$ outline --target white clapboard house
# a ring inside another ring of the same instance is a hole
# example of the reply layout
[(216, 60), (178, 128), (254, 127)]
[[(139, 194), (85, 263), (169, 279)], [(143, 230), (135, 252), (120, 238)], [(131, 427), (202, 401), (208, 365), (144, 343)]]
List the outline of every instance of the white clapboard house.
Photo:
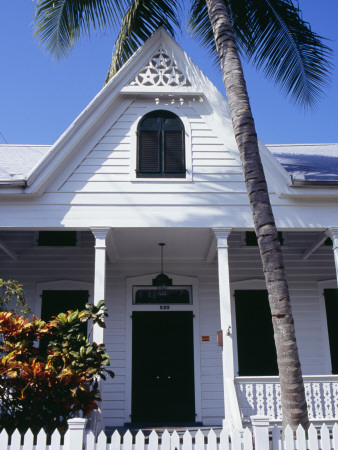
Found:
[[(79, 308), (88, 301), (106, 300), (109, 316), (105, 331), (95, 330), (95, 340), (105, 342), (116, 377), (103, 385), (103, 416), (106, 426), (121, 426), (125, 424), (186, 424), (221, 425), (223, 420), (238, 427), (256, 413), (268, 415), (272, 423), (281, 421), (281, 404), (272, 329), (263, 274), (239, 158), (226, 100), (170, 36), (161, 28), (142, 46), (78, 117), (53, 146), (0, 145), (0, 277), (22, 281), (33, 313), (44, 318), (67, 309)], [(284, 256), (311, 421), (317, 423), (338, 420), (338, 290), (338, 145), (266, 145), (259, 145)]]

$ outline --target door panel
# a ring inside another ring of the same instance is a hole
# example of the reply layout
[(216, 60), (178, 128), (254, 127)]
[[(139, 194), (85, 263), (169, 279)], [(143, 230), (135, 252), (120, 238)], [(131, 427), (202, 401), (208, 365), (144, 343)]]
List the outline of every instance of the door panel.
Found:
[(236, 323), (237, 332), (238, 362), (239, 368), (238, 372), (239, 376), (259, 376), (278, 375), (277, 357), (276, 352), (271, 315), (268, 299), (268, 295), (266, 290), (235, 290)]
[(167, 422), (195, 422), (194, 383), (193, 334), (193, 317), (192, 312), (133, 312), (132, 388), (132, 422), (160, 423)]

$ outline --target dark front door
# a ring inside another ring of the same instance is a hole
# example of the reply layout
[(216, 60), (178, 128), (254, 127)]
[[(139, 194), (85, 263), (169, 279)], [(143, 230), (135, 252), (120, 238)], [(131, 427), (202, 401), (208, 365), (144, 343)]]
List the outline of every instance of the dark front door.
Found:
[(195, 422), (194, 383), (193, 336), (193, 317), (192, 312), (134, 312), (132, 317), (133, 321), (132, 382), (132, 421), (147, 423), (164, 423)]

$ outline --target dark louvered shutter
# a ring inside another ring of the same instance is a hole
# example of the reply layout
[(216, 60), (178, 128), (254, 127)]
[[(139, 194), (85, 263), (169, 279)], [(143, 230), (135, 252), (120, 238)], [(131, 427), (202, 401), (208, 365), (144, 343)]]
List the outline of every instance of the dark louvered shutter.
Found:
[(183, 131), (179, 130), (177, 131), (164, 131), (164, 172), (168, 174), (171, 173), (185, 173), (184, 143), (183, 138)]
[(332, 370), (332, 374), (338, 374), (338, 330), (337, 326), (338, 310), (338, 289), (324, 289), (324, 293), (326, 310), (327, 321), (329, 340), (331, 358)]
[(267, 291), (265, 290), (235, 290), (235, 305), (237, 336), (238, 358), (238, 376), (271, 376), (278, 375), (278, 371), (277, 360), (273, 329)]
[(138, 171), (144, 173), (160, 173), (160, 156), (159, 145), (160, 141), (159, 138), (159, 131), (151, 131), (141, 130), (139, 136), (138, 163)]
[(153, 111), (143, 117), (139, 123), (138, 132), (138, 159), (137, 176), (146, 178), (157, 177), (165, 177), (182, 178), (186, 177), (185, 164), (184, 133), (184, 127), (180, 118), (172, 112), (163, 110)]

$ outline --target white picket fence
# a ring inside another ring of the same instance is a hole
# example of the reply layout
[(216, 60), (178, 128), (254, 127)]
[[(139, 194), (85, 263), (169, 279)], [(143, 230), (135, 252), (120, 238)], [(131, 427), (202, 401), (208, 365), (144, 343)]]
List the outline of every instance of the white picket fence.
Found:
[(271, 432), (269, 428), (267, 418), (263, 416), (254, 416), (252, 423), (252, 431), (248, 428), (241, 430), (234, 430), (230, 433), (223, 429), (220, 434), (216, 435), (215, 431), (211, 429), (206, 435), (200, 430), (196, 432), (187, 430), (180, 436), (176, 430), (170, 433), (167, 429), (162, 433), (158, 433), (154, 430), (147, 436), (140, 430), (134, 437), (129, 430), (122, 437), (117, 431), (109, 438), (102, 431), (96, 439), (94, 433), (85, 431), (86, 419), (70, 419), (69, 428), (64, 438), (64, 443), (58, 431), (55, 431), (48, 441), (46, 434), (42, 429), (35, 438), (29, 429), (23, 437), (17, 430), (9, 437), (4, 429), (0, 434), (0, 450), (7, 450), (338, 450), (338, 423), (329, 428), (325, 424), (318, 430), (312, 424), (307, 434), (300, 426), (295, 434), (288, 426), (283, 440), (281, 436), (281, 429), (275, 425)]

